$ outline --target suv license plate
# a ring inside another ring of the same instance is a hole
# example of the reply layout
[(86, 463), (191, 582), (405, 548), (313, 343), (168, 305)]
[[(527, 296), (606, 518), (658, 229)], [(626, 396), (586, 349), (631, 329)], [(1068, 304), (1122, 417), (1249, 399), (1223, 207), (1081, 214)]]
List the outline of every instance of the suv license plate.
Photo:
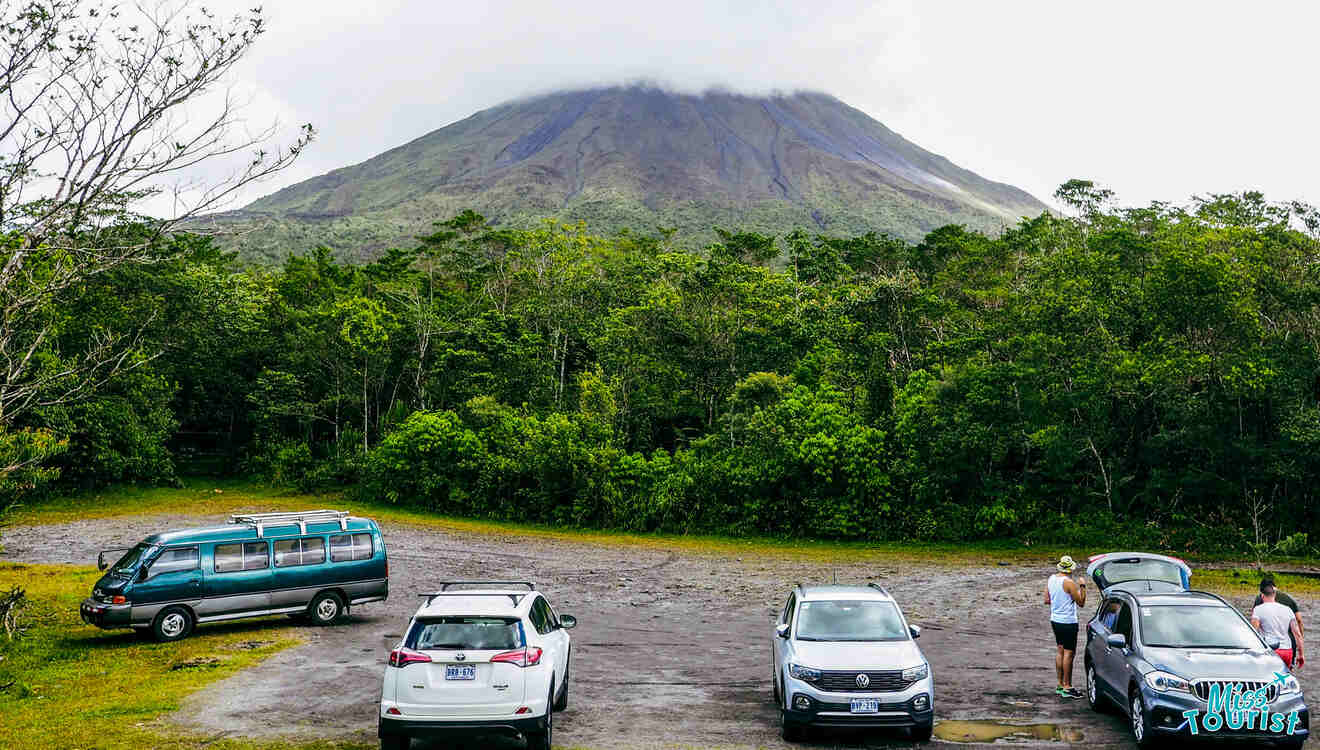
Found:
[(472, 665), (446, 665), (445, 670), (445, 680), (474, 680), (476, 676), (476, 667)]
[(851, 713), (877, 713), (879, 710), (879, 701), (875, 699), (853, 699), (851, 702)]

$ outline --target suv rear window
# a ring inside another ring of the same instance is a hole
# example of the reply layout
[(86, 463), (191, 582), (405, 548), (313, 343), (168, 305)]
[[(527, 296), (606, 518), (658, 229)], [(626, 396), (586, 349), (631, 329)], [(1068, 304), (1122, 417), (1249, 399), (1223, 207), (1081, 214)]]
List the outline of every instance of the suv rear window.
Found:
[(522, 630), (518, 620), (511, 618), (468, 616), (423, 617), (413, 621), (404, 641), (405, 647), (414, 650), (510, 650), (524, 646)]

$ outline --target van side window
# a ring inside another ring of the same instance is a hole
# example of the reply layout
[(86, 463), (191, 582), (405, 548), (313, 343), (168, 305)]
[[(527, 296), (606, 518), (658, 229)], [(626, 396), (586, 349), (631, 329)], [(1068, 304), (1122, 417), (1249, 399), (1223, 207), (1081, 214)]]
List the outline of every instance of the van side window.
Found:
[(228, 544), (217, 544), (214, 550), (214, 568), (217, 573), (262, 569), (269, 567), (268, 545), (265, 541)]
[(330, 553), (332, 562), (338, 562), (358, 560), (369, 560), (373, 555), (373, 545), (370, 533), (354, 533), (350, 534), (332, 535), (330, 539)]
[(319, 564), (325, 562), (325, 552), (324, 539), (320, 537), (280, 540), (275, 541), (275, 566), (280, 567)]
[(199, 565), (199, 549), (197, 546), (177, 547), (164, 549), (150, 566), (150, 574), (154, 576), (164, 573), (197, 569)]

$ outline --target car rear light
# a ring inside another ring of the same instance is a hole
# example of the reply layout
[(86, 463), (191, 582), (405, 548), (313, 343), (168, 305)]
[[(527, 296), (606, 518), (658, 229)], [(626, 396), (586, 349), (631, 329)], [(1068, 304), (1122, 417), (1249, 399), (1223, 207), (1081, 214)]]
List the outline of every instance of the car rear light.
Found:
[(123, 604), (127, 603), (126, 597), (122, 595), (116, 595), (112, 597), (111, 602), (113, 604)]
[(1102, 553), (1100, 554), (1096, 554), (1092, 555), (1088, 558), (1088, 562), (1093, 562), (1098, 559), (1105, 556), (1106, 553)]
[(407, 649), (400, 648), (392, 651), (389, 656), (389, 665), (393, 667), (403, 667), (415, 663), (431, 663), (432, 659), (428, 655)]
[(393, 715), (401, 715), (400, 710), (396, 707), (391, 707), (386, 710), (386, 714)]
[(524, 706), (516, 710), (515, 713), (516, 715), (529, 714), (531, 713), (531, 708)]
[(528, 647), (500, 653), (490, 658), (491, 663), (508, 663), (520, 667), (529, 667), (539, 664), (543, 651), (538, 647)]

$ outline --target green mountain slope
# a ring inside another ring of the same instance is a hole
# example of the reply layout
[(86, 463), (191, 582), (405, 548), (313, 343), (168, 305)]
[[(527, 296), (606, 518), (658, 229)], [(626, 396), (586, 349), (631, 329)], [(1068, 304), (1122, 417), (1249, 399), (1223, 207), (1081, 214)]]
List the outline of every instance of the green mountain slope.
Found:
[(634, 86), (563, 92), (507, 103), (475, 114), (366, 161), (290, 186), (225, 216), (229, 219), (259, 222), (259, 228), (236, 241), (248, 256), (272, 258), (325, 243), (342, 257), (366, 258), (391, 245), (407, 244), (437, 221), (471, 207), (501, 226), (525, 226), (546, 217), (586, 221), (596, 229), (678, 227), (678, 242), (696, 246), (710, 240), (712, 225), (780, 233), (796, 227), (835, 234), (876, 230), (915, 240), (934, 227), (953, 222), (991, 231), (1046, 210), (1043, 204), (1020, 189), (983, 178), (913, 144), (865, 114), (828, 95), (813, 93), (760, 97), (713, 92), (691, 96), (648, 87)]

